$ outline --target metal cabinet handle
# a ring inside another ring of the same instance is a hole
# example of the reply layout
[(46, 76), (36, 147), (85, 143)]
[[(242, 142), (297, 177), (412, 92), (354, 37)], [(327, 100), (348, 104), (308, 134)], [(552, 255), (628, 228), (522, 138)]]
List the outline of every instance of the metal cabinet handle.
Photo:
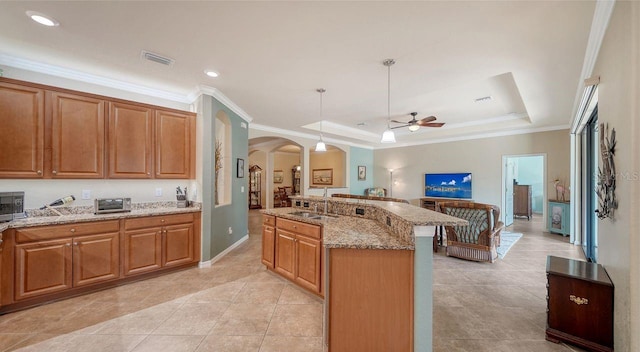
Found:
[(70, 243), (66, 243), (65, 246), (70, 247)]
[(58, 171), (54, 170), (53, 169), (52, 174), (57, 174), (57, 172)]
[(161, 222), (164, 223), (165, 221), (165, 219), (161, 219)]
[(78, 242), (74, 242), (74, 246), (78, 246)]
[(146, 172), (148, 173), (146, 174), (150, 176), (152, 174), (150, 172)]
[(42, 174), (42, 170), (37, 170), (37, 174), (40, 175)]
[(69, 230), (71, 231), (70, 232), (74, 233), (77, 231), (75, 230), (77, 229), (73, 228)]

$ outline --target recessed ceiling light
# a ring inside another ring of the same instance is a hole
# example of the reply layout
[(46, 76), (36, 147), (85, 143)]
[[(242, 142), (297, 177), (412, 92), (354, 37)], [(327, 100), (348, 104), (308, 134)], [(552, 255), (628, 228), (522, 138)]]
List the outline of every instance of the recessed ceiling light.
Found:
[(52, 18), (44, 14), (38, 12), (32, 11), (26, 11), (27, 16), (28, 16), (33, 20), (43, 25), (51, 27), (58, 26), (59, 22)]
[(205, 74), (210, 77), (214, 77), (214, 78), (219, 76), (219, 74), (217, 72), (209, 70), (205, 70)]
[(492, 96), (486, 96), (484, 97), (478, 98), (473, 101), (480, 103), (481, 102), (488, 102), (493, 100)]

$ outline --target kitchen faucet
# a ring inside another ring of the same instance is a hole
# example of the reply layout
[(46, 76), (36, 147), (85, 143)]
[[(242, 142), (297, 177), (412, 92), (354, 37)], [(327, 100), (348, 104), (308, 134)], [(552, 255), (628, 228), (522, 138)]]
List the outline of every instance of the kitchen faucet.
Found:
[(324, 191), (323, 195), (324, 199), (324, 214), (327, 214), (328, 209), (327, 188), (328, 187), (324, 187)]

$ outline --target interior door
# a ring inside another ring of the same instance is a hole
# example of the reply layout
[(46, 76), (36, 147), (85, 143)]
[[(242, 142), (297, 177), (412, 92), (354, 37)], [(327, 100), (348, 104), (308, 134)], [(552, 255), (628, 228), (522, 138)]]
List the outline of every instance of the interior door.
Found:
[(505, 166), (505, 199), (504, 220), (505, 226), (510, 226), (513, 222), (513, 211), (514, 205), (513, 201), (514, 195), (514, 190), (513, 183), (514, 185), (515, 164), (512, 159), (507, 159)]

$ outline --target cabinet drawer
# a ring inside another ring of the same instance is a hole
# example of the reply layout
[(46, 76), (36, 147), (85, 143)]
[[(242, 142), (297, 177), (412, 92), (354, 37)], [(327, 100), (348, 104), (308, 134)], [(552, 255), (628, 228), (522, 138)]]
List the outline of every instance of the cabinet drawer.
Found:
[(27, 228), (23, 228), (16, 231), (16, 242), (19, 243), (69, 237), (102, 233), (117, 232), (119, 231), (119, 220), (114, 220), (112, 221), (91, 222), (63, 225), (55, 225)]
[(317, 239), (321, 239), (321, 233), (320, 226), (289, 220), (287, 219), (277, 218), (277, 228), (292, 232), (313, 238)]
[(130, 219), (125, 220), (125, 230), (131, 230), (143, 228), (154, 227), (158, 227), (168, 225), (185, 223), (189, 223), (194, 221), (194, 213), (187, 213), (185, 214), (168, 215), (160, 216), (153, 216), (140, 218)]
[(275, 216), (269, 215), (263, 215), (263, 224), (266, 225), (275, 226), (276, 222), (275, 220)]

